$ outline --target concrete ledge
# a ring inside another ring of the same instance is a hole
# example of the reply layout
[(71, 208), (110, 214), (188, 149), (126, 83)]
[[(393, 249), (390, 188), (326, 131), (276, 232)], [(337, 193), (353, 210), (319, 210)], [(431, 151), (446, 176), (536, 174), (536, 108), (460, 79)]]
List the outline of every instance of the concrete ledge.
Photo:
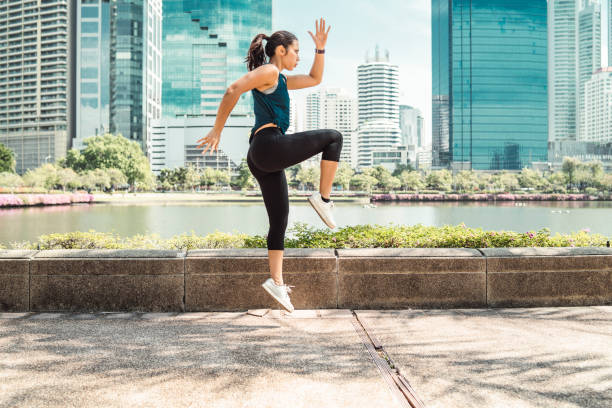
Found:
[(175, 251), (127, 250), (54, 250), (38, 252), (31, 261), (30, 282), (30, 311), (147, 311), (158, 312), (183, 311), (184, 283), (184, 252)]
[(492, 307), (579, 306), (612, 304), (612, 248), (502, 248), (498, 249), (481, 249), (487, 260), (487, 304)]
[[(261, 284), (270, 276), (267, 249), (257, 249), (207, 250), (194, 250), (187, 253), (185, 264), (185, 310), (190, 312), (195, 311), (227, 311), (268, 308), (279, 308), (278, 304), (261, 288)], [(290, 300), (296, 309), (320, 309), (337, 308), (337, 261), (333, 249), (299, 249), (287, 248), (284, 253), (283, 268), (283, 278), (286, 284), (294, 285)]]
[[(288, 249), (284, 253), (283, 270), (285, 282), (294, 286), (291, 298), (296, 309), (338, 309), (528, 307), (557, 306), (612, 305), (612, 248), (520, 248), (474, 249), (396, 249), (378, 248), (356, 249)], [(64, 250), (40, 251), (0, 250), (0, 312), (118, 311), (171, 312), (227, 312), (280, 307), (260, 286), (270, 275), (266, 248), (252, 249), (209, 249), (184, 252), (163, 250)]]
[(12, 312), (25, 311), (29, 310), (30, 260), (37, 252), (29, 250), (0, 250), (0, 312)]
[(338, 307), (356, 309), (374, 308), (378, 309), (415, 307), (419, 308), (486, 307), (486, 262), (479, 250), (469, 249), (397, 249), (373, 248), (371, 249), (346, 249), (338, 250), (338, 280), (339, 302)]

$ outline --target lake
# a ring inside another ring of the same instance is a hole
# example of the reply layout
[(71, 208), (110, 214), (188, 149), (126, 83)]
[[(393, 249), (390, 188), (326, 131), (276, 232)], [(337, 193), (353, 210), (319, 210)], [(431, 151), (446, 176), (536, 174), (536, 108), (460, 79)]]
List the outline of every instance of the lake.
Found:
[[(155, 232), (164, 238), (192, 231), (201, 236), (215, 231), (234, 232), (264, 235), (269, 227), (264, 203), (174, 202), (157, 202), (152, 203), (105, 203), (23, 208), (0, 209), (0, 243), (6, 245), (14, 241), (35, 241), (39, 235), (56, 232), (87, 231), (91, 229), (101, 232), (114, 232), (123, 237)], [(490, 203), (466, 202), (378, 203), (376, 208), (365, 208), (361, 203), (335, 203), (335, 216), (338, 227), (362, 224), (421, 224), (431, 226), (457, 225), (463, 222), (469, 227), (500, 231), (507, 230), (522, 232), (548, 227), (552, 233), (569, 233), (588, 228), (592, 232), (612, 237), (612, 202), (504, 202)], [(290, 202), (289, 228), (296, 222), (308, 223), (317, 228), (327, 228), (307, 202)]]

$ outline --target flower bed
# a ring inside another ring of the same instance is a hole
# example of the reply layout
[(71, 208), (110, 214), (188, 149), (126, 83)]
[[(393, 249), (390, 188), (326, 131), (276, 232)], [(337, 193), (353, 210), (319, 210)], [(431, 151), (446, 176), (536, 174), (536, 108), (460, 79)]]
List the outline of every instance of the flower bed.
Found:
[(92, 194), (82, 193), (75, 193), (73, 194), (21, 194), (17, 195), (13, 194), (0, 194), (0, 208), (28, 206), (49, 205), (64, 205), (74, 203), (89, 203), (94, 201), (94, 197)]
[(498, 194), (450, 194), (441, 193), (437, 194), (373, 194), (370, 199), (372, 202), (379, 201), (589, 201), (612, 200), (612, 196), (606, 196), (602, 195), (598, 196), (586, 194), (510, 194), (506, 193)]

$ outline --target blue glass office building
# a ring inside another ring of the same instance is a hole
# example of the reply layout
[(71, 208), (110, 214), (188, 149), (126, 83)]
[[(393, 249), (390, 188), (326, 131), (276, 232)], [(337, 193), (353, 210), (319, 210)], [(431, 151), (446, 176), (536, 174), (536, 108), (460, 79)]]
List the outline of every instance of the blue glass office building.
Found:
[(520, 169), (534, 162), (547, 161), (548, 123), (547, 58), (547, 0), (432, 0), (432, 131), (433, 166), (480, 170)]
[[(247, 69), (244, 61), (252, 39), (259, 33), (272, 34), (272, 0), (163, 0), (163, 23), (162, 38), (163, 58), (162, 81), (162, 117), (174, 117), (184, 115), (215, 115), (227, 86), (246, 73)], [(250, 93), (244, 93), (234, 109), (232, 114), (252, 114), (252, 102)]]
[(110, 61), (110, 9), (109, 0), (80, 0), (77, 4), (76, 79), (76, 130), (73, 141), (73, 148), (81, 149), (84, 147), (83, 140), (89, 137), (103, 134), (109, 131), (109, 111), (110, 89), (109, 77)]

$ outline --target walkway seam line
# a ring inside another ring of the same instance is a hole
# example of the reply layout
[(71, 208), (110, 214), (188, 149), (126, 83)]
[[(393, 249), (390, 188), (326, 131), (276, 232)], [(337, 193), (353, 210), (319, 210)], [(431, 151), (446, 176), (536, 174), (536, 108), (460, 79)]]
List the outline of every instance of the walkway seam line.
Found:
[[(390, 391), (402, 407), (411, 408), (425, 408), (425, 406), (405, 377), (401, 374), (380, 343), (374, 335), (369, 333), (355, 311), (351, 310), (353, 317), (352, 322), (354, 327), (378, 369), (381, 375), (389, 387)], [(380, 349), (375, 349), (377, 344)]]

